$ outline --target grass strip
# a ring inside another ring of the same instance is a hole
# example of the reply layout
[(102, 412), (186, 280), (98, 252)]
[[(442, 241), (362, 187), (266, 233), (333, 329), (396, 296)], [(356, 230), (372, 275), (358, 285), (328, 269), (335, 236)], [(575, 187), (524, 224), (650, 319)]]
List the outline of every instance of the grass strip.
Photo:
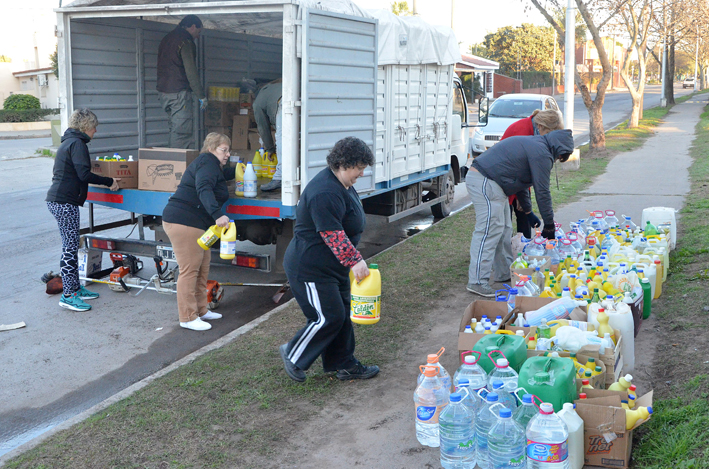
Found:
[[(676, 248), (671, 254), (670, 273), (664, 286), (662, 297), (655, 301), (658, 305), (658, 315), (663, 324), (662, 340), (658, 347), (658, 356), (662, 357), (654, 367), (653, 373), (657, 378), (656, 395), (653, 418), (636, 433), (633, 467), (648, 469), (674, 468), (681, 469), (709, 468), (709, 378), (706, 374), (705, 338), (707, 325), (706, 295), (709, 278), (707, 267), (709, 263), (709, 219), (707, 215), (709, 204), (709, 105), (698, 122), (691, 152), (694, 161), (690, 169), (691, 189), (681, 213), (681, 231)], [(681, 346), (692, 343), (691, 347)]]
[[(305, 383), (297, 384), (285, 376), (277, 350), (303, 323), (302, 313), (295, 305), (231, 343), (161, 378), (127, 398), (84, 421), (56, 435), (6, 464), (10, 468), (33, 468), (158, 467), (162, 468), (213, 467), (255, 467), (282, 451), (291, 428), (316, 414), (330, 398), (344, 399), (351, 390), (323, 372), (319, 359), (313, 366)], [(465, 288), (469, 260), (466, 253), (474, 225), (474, 209), (470, 207), (440, 222), (420, 234), (376, 256), (383, 280), (382, 308), (385, 313), (376, 328), (356, 326), (357, 357), (365, 363), (393, 364), (403, 348), (415, 343), (417, 327), (431, 311), (439, 298), (452, 288)], [(560, 189), (553, 184), (552, 195), (555, 207), (579, 198), (579, 192), (604, 170), (611, 156), (607, 156), (585, 159), (580, 171), (559, 172)], [(638, 134), (624, 139), (644, 139), (647, 135)]]

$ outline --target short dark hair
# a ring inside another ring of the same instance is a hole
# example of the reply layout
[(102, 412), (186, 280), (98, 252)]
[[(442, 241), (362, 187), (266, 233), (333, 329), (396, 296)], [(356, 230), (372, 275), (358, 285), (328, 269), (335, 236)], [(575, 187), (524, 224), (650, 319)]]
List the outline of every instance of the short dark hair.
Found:
[(345, 137), (337, 142), (327, 156), (327, 161), (328, 165), (331, 170), (337, 170), (341, 168), (347, 169), (363, 165), (371, 166), (375, 164), (375, 159), (371, 149), (363, 140), (355, 137)]
[(193, 26), (197, 26), (196, 27), (201, 29), (203, 26), (202, 21), (195, 15), (187, 15), (180, 21), (179, 26), (181, 26), (185, 28), (189, 28)]

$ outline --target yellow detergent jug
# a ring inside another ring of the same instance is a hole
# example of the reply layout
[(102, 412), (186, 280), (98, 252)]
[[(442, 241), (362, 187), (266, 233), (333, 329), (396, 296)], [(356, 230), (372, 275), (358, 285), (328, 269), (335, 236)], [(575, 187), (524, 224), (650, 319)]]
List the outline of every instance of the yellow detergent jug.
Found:
[(197, 240), (198, 244), (205, 250), (207, 250), (221, 237), (222, 229), (217, 226), (218, 225), (213, 225), (201, 236)]
[(627, 392), (632, 384), (632, 375), (628, 374), (623, 377), (619, 378), (618, 382), (611, 384), (608, 390), (613, 391), (620, 391)]
[(645, 420), (649, 419), (653, 411), (652, 407), (639, 407), (638, 409), (630, 410), (626, 410), (626, 430), (631, 430), (637, 422), (639, 420)]
[(583, 379), (582, 382), (582, 389), (595, 389), (590, 385), (590, 381), (587, 379)]
[(381, 298), (381, 277), (377, 264), (369, 264), (370, 274), (358, 284), (354, 279), (351, 285), (351, 311), (350, 318), (352, 322), (359, 324), (372, 324), (376, 323), (380, 320)]
[(237, 163), (235, 171), (235, 195), (244, 197), (244, 177), (246, 166), (244, 163)]
[(267, 178), (272, 179), (276, 172), (278, 161), (277, 155), (274, 151), (274, 153), (270, 154), (267, 153), (267, 164), (268, 174), (265, 175)]
[(257, 177), (262, 177), (263, 175), (263, 169), (264, 163), (263, 158), (260, 152), (261, 151), (256, 151), (254, 155), (254, 157), (252, 161), (252, 165)]
[(237, 233), (236, 228), (234, 222), (230, 222), (227, 228), (222, 228), (221, 242), (220, 249), (220, 257), (223, 259), (234, 259), (235, 255), (236, 245), (236, 237)]
[(614, 344), (616, 343), (616, 339), (614, 337), (614, 332), (613, 328), (609, 324), (609, 316), (605, 312), (605, 308), (600, 308), (597, 315), (596, 319), (599, 323), (598, 332), (599, 337), (603, 337), (607, 333), (609, 333), (612, 339)]

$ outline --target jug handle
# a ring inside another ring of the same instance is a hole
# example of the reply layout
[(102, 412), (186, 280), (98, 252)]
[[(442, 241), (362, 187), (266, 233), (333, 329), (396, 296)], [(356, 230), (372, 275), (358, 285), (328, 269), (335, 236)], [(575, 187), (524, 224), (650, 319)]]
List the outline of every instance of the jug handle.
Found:
[(497, 290), (495, 296), (495, 300), (498, 301), (503, 298), (505, 302), (509, 300), (509, 290), (501, 289), (502, 290)]
[(540, 406), (536, 404), (535, 399), (539, 400), (540, 405), (542, 402), (543, 404), (543, 400), (537, 396), (532, 394), (532, 402), (535, 407), (541, 412), (541, 410)]
[[(487, 354), (490, 359), (495, 367), (497, 368), (501, 368), (503, 367), (499, 367), (496, 362), (492, 357), (491, 355), (496, 352), (502, 355), (503, 358), (507, 359), (503, 352), (501, 350), (497, 349), (498, 350), (493, 350)], [(504, 340), (504, 334), (502, 337), (501, 335), (501, 339)], [(509, 364), (509, 359), (508, 362)]]
[(489, 411), (496, 417), (497, 417), (499, 416), (499, 412), (498, 412), (497, 416), (493, 410), (493, 409), (497, 407), (506, 408), (500, 403), (496, 403), (491, 406), (490, 405)]
[[(488, 395), (490, 391), (488, 391), (486, 387), (481, 387), (476, 393), (484, 402), (486, 399), (487, 393)], [(484, 390), (484, 395), (482, 394), (483, 392)]]
[(522, 399), (519, 395), (519, 391), (524, 391), (524, 394), (529, 394), (526, 389), (522, 387), (519, 387), (512, 392), (512, 393), (517, 400), (518, 401), (518, 405), (522, 403)]
[(445, 349), (446, 348), (442, 347), (441, 348), (436, 354), (439, 359), (440, 359), (440, 358), (445, 351)]
[(461, 355), (461, 361), (464, 362), (464, 356), (468, 354), (477, 354), (477, 360), (473, 363), (476, 364), (477, 364), (480, 359), (482, 354), (479, 352), (470, 350), (468, 351), (461, 352), (460, 357)]
[(424, 373), (425, 369), (430, 368), (435, 369), (437, 375), (438, 373), (439, 375), (439, 368), (437, 367), (426, 365), (421, 365), (419, 366), (421, 374), (422, 373)]

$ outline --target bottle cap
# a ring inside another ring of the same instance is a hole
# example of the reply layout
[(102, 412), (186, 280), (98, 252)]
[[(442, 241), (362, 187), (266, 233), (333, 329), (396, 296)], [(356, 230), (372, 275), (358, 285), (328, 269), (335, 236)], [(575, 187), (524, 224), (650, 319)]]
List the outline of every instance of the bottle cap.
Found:
[(637, 398), (634, 395), (630, 394), (629, 393), (628, 398), (629, 400), (633, 400), (633, 401)]
[(378, 270), (378, 264), (374, 263), (373, 263), (369, 265), (369, 269), (376, 270)]
[(584, 385), (589, 385), (590, 381), (587, 379), (583, 379), (582, 382), (583, 385), (586, 386)]
[(596, 366), (595, 369), (595, 371), (600, 373), (602, 370), (603, 369), (599, 366)]
[(488, 393), (486, 399), (487, 402), (497, 402), (499, 398), (498, 394), (494, 392), (490, 392), (492, 393)]
[(554, 413), (553, 406), (551, 403), (542, 403), (540, 406), (540, 410), (541, 414), (548, 415), (552, 414)]
[(436, 354), (431, 354), (427, 355), (427, 363), (438, 363), (439, 356)]
[(522, 398), (522, 402), (525, 404), (532, 404), (533, 400), (533, 396), (530, 394), (524, 394)]
[(477, 360), (475, 359), (477, 358), (472, 355), (466, 355), (464, 359), (465, 363), (468, 364), (472, 364), (476, 363)]
[(509, 366), (509, 363), (507, 359), (505, 358), (498, 358), (496, 362), (498, 366), (499, 367), (503, 368)]
[(626, 374), (624, 378), (626, 381), (631, 382), (633, 378), (632, 375), (628, 374)]
[(634, 384), (630, 386), (629, 389), (629, 390), (634, 391), (636, 391), (637, 388), (636, 385), (634, 385)]
[(485, 326), (485, 330), (491, 330), (491, 327), (489, 326)]
[(503, 387), (504, 385), (503, 381), (499, 380), (494, 380), (492, 384), (493, 384), (493, 389), (497, 389)]
[(649, 414), (653, 414), (653, 410), (651, 406), (649, 406), (648, 405), (647, 410)]
[(591, 357), (590, 356), (587, 360), (587, 363), (595, 363), (595, 358)]
[(511, 410), (507, 408), (504, 408), (500, 410), (499, 413), (500, 418), (509, 418), (513, 415), (512, 414)]
[(460, 402), (462, 397), (460, 393), (455, 392), (450, 394), (450, 402)]

